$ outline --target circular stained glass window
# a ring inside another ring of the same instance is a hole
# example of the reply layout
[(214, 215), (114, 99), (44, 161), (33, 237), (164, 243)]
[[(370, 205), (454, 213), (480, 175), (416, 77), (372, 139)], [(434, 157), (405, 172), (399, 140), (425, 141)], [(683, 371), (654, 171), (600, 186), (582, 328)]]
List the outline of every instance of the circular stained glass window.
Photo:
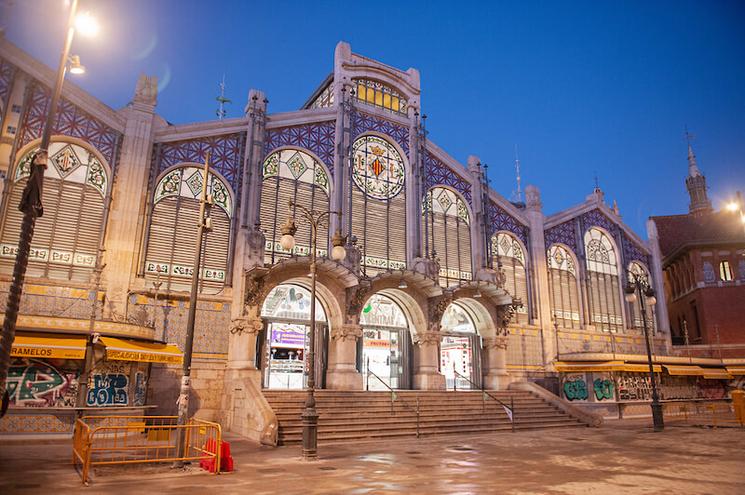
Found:
[(385, 140), (375, 136), (364, 136), (354, 142), (353, 149), (354, 162), (353, 167), (353, 179), (357, 187), (368, 196), (378, 199), (385, 200), (393, 198), (404, 188), (404, 167), (402, 158), (396, 149)]

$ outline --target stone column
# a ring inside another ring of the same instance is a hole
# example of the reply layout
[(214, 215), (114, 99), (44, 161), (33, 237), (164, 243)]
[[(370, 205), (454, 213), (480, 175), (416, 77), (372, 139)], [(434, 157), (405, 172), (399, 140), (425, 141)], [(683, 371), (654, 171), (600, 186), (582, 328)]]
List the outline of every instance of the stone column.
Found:
[(241, 229), (253, 230), (260, 220), (260, 205), (262, 177), (262, 170), (261, 163), (264, 156), (265, 127), (266, 121), (267, 101), (264, 93), (254, 89), (250, 89), (248, 97), (248, 102), (245, 109), (246, 114), (249, 118), (244, 168), (243, 172), (241, 202)]
[(647, 231), (652, 254), (651, 259), (651, 265), (649, 268), (651, 274), (653, 287), (656, 293), (657, 299), (656, 309), (657, 323), (657, 327), (659, 331), (665, 338), (667, 347), (672, 345), (671, 340), (668, 311), (666, 301), (664, 295), (664, 281), (662, 267), (662, 256), (659, 244), (659, 236), (656, 225), (652, 219), (647, 220)]
[(362, 375), (357, 371), (356, 364), (357, 340), (362, 338), (362, 327), (358, 324), (345, 324), (340, 327), (331, 329), (329, 355), (329, 364), (326, 377), (327, 383), (327, 388), (338, 390), (362, 390), (363, 382)]
[(545, 366), (556, 360), (556, 337), (553, 325), (553, 317), (550, 304), (550, 292), (547, 263), (547, 248), (544, 235), (544, 216), (542, 212), (542, 204), (538, 188), (532, 185), (528, 185), (525, 190), (526, 198), (526, 215), (529, 221), (530, 229), (530, 258), (533, 269), (533, 282), (535, 297), (532, 304), (536, 310), (537, 322), (542, 330), (541, 334), (543, 339), (543, 358)]
[(414, 335), (415, 353), (415, 368), (413, 388), (421, 390), (444, 390), (446, 386), (445, 376), (438, 371), (439, 353), (439, 346), (441, 338), (440, 332), (430, 330)]
[(473, 273), (475, 274), (481, 269), (487, 266), (486, 254), (484, 251), (484, 219), (485, 209), (483, 204), (482, 191), (483, 172), (479, 157), (471, 154), (468, 158), (468, 170), (471, 177), (472, 202), (472, 206), (474, 217), (471, 222), (470, 227), (471, 232), (472, 266)]
[(498, 336), (496, 337), (488, 337), (483, 339), (484, 366), (484, 388), (491, 390), (506, 390), (511, 380), (506, 364), (507, 360), (506, 352), (508, 341), (507, 336)]
[(146, 219), (143, 205), (147, 204), (147, 183), (150, 171), (154, 121), (155, 117), (154, 111), (157, 97), (157, 78), (141, 75), (138, 80), (133, 102), (120, 112), (126, 120), (120, 160), (118, 164), (107, 229), (106, 244), (105, 267), (103, 275), (107, 301), (106, 312), (122, 315), (126, 312), (127, 295), (131, 278), (137, 271), (136, 263), (139, 250), (138, 236), (132, 234), (143, 230)]

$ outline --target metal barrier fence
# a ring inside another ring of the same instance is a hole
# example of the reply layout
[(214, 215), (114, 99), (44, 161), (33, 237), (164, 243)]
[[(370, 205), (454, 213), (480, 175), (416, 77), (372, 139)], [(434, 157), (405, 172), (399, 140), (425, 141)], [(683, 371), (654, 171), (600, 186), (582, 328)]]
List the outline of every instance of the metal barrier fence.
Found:
[[(220, 468), (221, 426), (217, 423), (195, 419), (184, 425), (177, 425), (177, 416), (85, 416), (76, 420), (73, 436), (73, 447), (72, 460), (75, 467), (80, 469), (80, 473), (83, 483), (87, 485), (90, 478), (91, 467), (95, 466), (209, 460), (214, 473), (218, 475)], [(185, 430), (186, 443), (183, 456), (179, 455), (177, 444), (180, 430)]]
[(726, 426), (745, 426), (742, 421), (736, 417), (734, 407), (732, 403), (728, 401), (672, 401), (663, 403), (663, 411), (664, 419), (667, 424), (687, 424), (699, 426), (723, 427)]

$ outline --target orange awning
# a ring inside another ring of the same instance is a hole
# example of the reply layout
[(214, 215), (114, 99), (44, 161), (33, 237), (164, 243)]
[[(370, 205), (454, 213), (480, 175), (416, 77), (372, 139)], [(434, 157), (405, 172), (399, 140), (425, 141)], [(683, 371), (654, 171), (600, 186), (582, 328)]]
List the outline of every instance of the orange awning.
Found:
[(11, 351), (11, 357), (20, 358), (46, 358), (69, 359), (84, 359), (85, 355), (87, 339), (85, 336), (60, 334), (38, 333), (24, 333), (20, 332), (16, 334)]
[(101, 337), (101, 342), (106, 346), (106, 359), (113, 360), (164, 363), (171, 364), (181, 364), (183, 361), (183, 355), (176, 345), (170, 344), (166, 344), (143, 342), (132, 341), (111, 337)]

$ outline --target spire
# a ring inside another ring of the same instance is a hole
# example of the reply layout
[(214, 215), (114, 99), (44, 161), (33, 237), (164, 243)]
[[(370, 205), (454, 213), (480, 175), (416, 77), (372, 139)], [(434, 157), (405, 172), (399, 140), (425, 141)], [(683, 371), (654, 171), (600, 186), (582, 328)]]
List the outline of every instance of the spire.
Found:
[(515, 144), (515, 162), (516, 181), (517, 189), (513, 193), (513, 203), (523, 204), (523, 196), (521, 186), (521, 181), (520, 162), (518, 154), (518, 146), (519, 145)]
[(225, 75), (223, 74), (222, 80), (219, 85), (220, 94), (215, 98), (218, 103), (218, 109), (216, 112), (216, 114), (221, 121), (227, 114), (227, 112), (225, 109), (225, 104), (233, 102), (231, 100), (225, 97)]
[(697, 165), (696, 158), (692, 148), (691, 141), (695, 138), (685, 127), (685, 133), (688, 149), (688, 175), (686, 179), (686, 187), (690, 196), (689, 213), (703, 213), (711, 211), (711, 203), (707, 194), (707, 189), (705, 176), (701, 172)]

